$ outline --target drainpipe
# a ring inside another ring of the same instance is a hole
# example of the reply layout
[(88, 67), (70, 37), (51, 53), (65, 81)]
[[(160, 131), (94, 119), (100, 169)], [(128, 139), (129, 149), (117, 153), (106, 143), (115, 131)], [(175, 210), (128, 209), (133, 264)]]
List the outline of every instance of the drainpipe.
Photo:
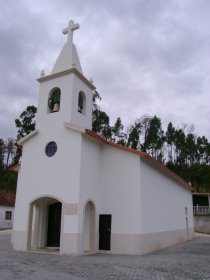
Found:
[(185, 207), (185, 214), (186, 226), (187, 240), (189, 240), (189, 231), (188, 218), (188, 209), (189, 208)]

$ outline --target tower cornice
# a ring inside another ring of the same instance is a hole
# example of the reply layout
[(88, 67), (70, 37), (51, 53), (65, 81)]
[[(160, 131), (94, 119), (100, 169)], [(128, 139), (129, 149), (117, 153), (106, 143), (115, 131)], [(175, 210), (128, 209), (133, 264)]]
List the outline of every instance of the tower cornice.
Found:
[(44, 83), (43, 82), (47, 81), (64, 76), (72, 74), (74, 74), (82, 81), (92, 90), (94, 90), (96, 89), (94, 85), (83, 75), (75, 68), (72, 68), (59, 72), (42, 77), (41, 77), (36, 80), (40, 83)]

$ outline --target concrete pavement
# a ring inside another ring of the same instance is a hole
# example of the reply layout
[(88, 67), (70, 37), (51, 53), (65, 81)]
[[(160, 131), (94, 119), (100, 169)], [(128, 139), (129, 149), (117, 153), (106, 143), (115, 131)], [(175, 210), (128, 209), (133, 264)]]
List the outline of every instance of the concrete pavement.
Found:
[(10, 232), (0, 232), (0, 280), (11, 280), (15, 279), (24, 280), (110, 280), (119, 280), (141, 279), (146, 280), (161, 279), (159, 280), (181, 279), (185, 280), (190, 279), (210, 279), (210, 238), (207, 236), (200, 236), (195, 239), (173, 247), (157, 252), (143, 256), (130, 256), (98, 254), (91, 256), (85, 256), (75, 257), (52, 254), (29, 253), (13, 251), (10, 242)]

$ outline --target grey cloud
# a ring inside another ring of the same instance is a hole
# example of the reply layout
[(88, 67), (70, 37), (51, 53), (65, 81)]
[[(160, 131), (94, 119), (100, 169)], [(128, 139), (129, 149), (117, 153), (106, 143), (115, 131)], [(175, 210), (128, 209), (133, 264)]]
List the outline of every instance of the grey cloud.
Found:
[[(0, 91), (4, 101), (0, 108), (0, 123), (2, 136), (14, 133), (13, 124), (15, 118), (27, 105), (36, 103), (38, 95), (38, 86), (35, 80), (43, 67), (49, 73), (65, 40), (61, 32), (70, 18), (80, 23), (81, 29), (75, 33), (74, 37), (85, 74), (88, 78), (92, 77), (103, 99), (101, 106), (107, 111), (113, 121), (119, 116), (127, 123), (132, 122), (138, 117), (146, 113), (153, 114), (164, 118), (164, 124), (169, 121), (180, 122), (195, 122), (197, 129), (210, 138), (206, 114), (210, 112), (206, 101), (209, 97), (209, 83), (208, 74), (210, 69), (209, 50), (210, 37), (209, 24), (210, 3), (206, 1), (188, 0), (159, 0), (135, 0), (99, 1), (95, 0), (85, 1), (78, 0), (44, 1), (38, 0), (34, 3), (24, 0), (17, 2), (9, 0), (2, 3), (3, 12), (0, 18), (0, 74), (2, 78), (0, 82)], [(10, 103), (9, 109), (4, 108), (6, 103)], [(198, 112), (202, 107), (202, 115)], [(5, 115), (8, 121), (6, 126)]]

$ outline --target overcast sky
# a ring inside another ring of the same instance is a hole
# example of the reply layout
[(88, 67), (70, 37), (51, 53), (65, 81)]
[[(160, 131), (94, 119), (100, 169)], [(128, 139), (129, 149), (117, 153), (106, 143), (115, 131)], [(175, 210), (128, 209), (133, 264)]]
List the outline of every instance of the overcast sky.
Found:
[(14, 121), (28, 105), (37, 105), (39, 84), (36, 80), (40, 75), (42, 69), (49, 74), (66, 39), (61, 30), (66, 27), (70, 18), (80, 25), (80, 29), (74, 32), (74, 39), (79, 55), (84, 74), (88, 79), (92, 78), (96, 87), (102, 98), (101, 107), (111, 118), (112, 124), (119, 115), (125, 126), (132, 123), (138, 118), (145, 114), (156, 115), (161, 118), (164, 130), (170, 120), (176, 126), (186, 123), (195, 125), (195, 130), (199, 136), (205, 135), (210, 141), (210, 9), (210, 0), (94, 0), (33, 0), (0, 0), (1, 7), (0, 22), (0, 138), (16, 137), (16, 129)]

